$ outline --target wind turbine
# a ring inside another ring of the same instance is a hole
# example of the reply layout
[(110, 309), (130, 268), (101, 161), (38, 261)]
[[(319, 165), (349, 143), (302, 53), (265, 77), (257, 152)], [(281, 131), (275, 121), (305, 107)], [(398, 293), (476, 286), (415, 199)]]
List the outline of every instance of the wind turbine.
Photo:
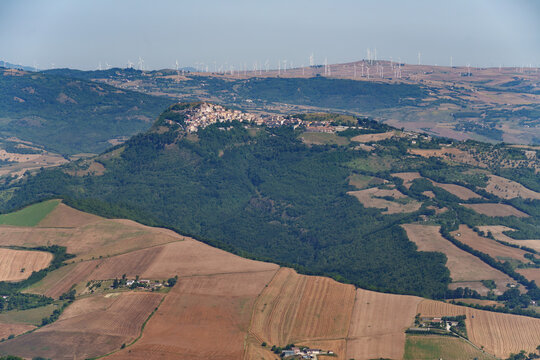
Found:
[(139, 70), (143, 71), (144, 69), (144, 60), (139, 56), (138, 60), (138, 64)]
[(312, 67), (315, 65), (314, 58), (314, 56), (313, 51), (309, 57), (309, 66)]

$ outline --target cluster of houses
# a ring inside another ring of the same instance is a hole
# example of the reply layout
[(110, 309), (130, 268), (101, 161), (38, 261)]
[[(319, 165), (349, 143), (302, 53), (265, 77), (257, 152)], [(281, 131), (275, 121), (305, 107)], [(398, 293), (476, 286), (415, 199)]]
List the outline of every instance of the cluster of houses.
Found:
[(426, 316), (418, 317), (417, 315), (415, 322), (415, 327), (409, 328), (409, 331), (420, 332), (426, 332), (436, 330), (449, 332), (453, 331), (451, 329), (460, 327), (460, 321), (464, 321), (465, 316), (449, 317), (434, 317)]
[(296, 117), (280, 115), (262, 115), (227, 109), (220, 105), (208, 103), (203, 103), (198, 106), (183, 111), (184, 113), (185, 130), (191, 133), (197, 132), (199, 128), (204, 128), (212, 124), (217, 123), (236, 121), (242, 122), (253, 123), (260, 125), (264, 125), (270, 128), (284, 126), (291, 126), (296, 129), (299, 126), (304, 126), (308, 132), (318, 132), (333, 133), (340, 130), (344, 130), (348, 127), (340, 127), (344, 129), (336, 129), (337, 127), (331, 125), (329, 121), (304, 121)]
[(324, 351), (320, 349), (302, 348), (297, 347), (293, 347), (289, 350), (283, 350), (281, 354), (281, 358), (290, 358), (295, 357), (293, 358), (310, 359), (317, 359), (317, 355), (334, 355), (333, 351)]
[(199, 106), (187, 109), (184, 114), (184, 119), (186, 130), (189, 132), (197, 132), (198, 128), (204, 128), (212, 124), (219, 122), (229, 122), (233, 121), (246, 122), (256, 122), (259, 118), (257, 115), (249, 113), (245, 113), (238, 110), (229, 110), (219, 105), (208, 103), (204, 103)]

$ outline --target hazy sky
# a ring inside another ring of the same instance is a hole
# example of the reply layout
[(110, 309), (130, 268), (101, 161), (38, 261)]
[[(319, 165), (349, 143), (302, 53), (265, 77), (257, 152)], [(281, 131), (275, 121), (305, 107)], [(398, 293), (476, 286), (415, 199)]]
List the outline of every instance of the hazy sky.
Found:
[(366, 48), (377, 49), (377, 58), (417, 63), (417, 53), (421, 53), (422, 63), (449, 65), (451, 55), (455, 66), (469, 63), (473, 66), (526, 65), (540, 66), (540, 1), (534, 0), (407, 0), (333, 1), (311, 0), (273, 0), (269, 1), (201, 0), (182, 1), (162, 0), (0, 0), (0, 60), (29, 65), (37, 64), (39, 68), (64, 67), (95, 69), (99, 63), (125, 67), (129, 59), (136, 64), (139, 56), (143, 58), (147, 69), (173, 68), (176, 59), (182, 67), (204, 62), (213, 70), (214, 63), (238, 66), (245, 63), (250, 69), (255, 62), (264, 63), (267, 59), (272, 68), (285, 59), (297, 66), (309, 63), (308, 57), (313, 52), (316, 63), (323, 63), (326, 57), (330, 63), (346, 62), (366, 58)]

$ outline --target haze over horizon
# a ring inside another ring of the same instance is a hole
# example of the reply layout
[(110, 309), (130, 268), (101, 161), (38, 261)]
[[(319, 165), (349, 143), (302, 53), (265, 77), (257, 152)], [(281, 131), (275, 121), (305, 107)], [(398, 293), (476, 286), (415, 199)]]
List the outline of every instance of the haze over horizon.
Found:
[(181, 67), (202, 65), (211, 71), (220, 66), (251, 69), (256, 62), (260, 68), (267, 60), (270, 68), (275, 68), (285, 60), (294, 66), (309, 65), (309, 55), (313, 53), (316, 64), (356, 61), (367, 57), (366, 49), (376, 50), (378, 59), (417, 63), (420, 52), (422, 64), (449, 65), (451, 56), (454, 65), (489, 66), (540, 66), (540, 2), (528, 0), (490, 0), (441, 2), (422, 0), (412, 2), (392, 1), (364, 2), (345, 0), (335, 2), (302, 0), (291, 2), (280, 0), (269, 3), (246, 1), (221, 2), (213, 0), (194, 2), (164, 0), (151, 2), (145, 0), (108, 2), (104, 0), (89, 2), (21, 0), (4, 0), (0, 5), (0, 60), (41, 68), (64, 67), (83, 69), (96, 69), (101, 61), (102, 66), (126, 67), (129, 60), (136, 65), (139, 56), (143, 58), (146, 69), (174, 68), (176, 59)]

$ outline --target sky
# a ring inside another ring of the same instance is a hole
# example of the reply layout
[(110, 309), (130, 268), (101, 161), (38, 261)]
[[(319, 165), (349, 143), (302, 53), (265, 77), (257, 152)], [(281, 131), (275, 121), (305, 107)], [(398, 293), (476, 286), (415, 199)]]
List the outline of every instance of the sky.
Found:
[(0, 0), (0, 60), (41, 68), (64, 67), (95, 70), (98, 66), (126, 67), (129, 60), (137, 66), (139, 56), (143, 59), (145, 69), (174, 68), (177, 60), (180, 66), (208, 66), (210, 71), (219, 66), (252, 69), (255, 64), (277, 68), (279, 62), (295, 66), (308, 65), (310, 53), (314, 55), (315, 63), (342, 63), (367, 58), (367, 48), (380, 59), (418, 63), (418, 52), (422, 64), (450, 65), (451, 57), (453, 65), (489, 66), (540, 66), (540, 0), (369, 0), (274, 0), (270, 1), (248, 0), (175, 0)]

